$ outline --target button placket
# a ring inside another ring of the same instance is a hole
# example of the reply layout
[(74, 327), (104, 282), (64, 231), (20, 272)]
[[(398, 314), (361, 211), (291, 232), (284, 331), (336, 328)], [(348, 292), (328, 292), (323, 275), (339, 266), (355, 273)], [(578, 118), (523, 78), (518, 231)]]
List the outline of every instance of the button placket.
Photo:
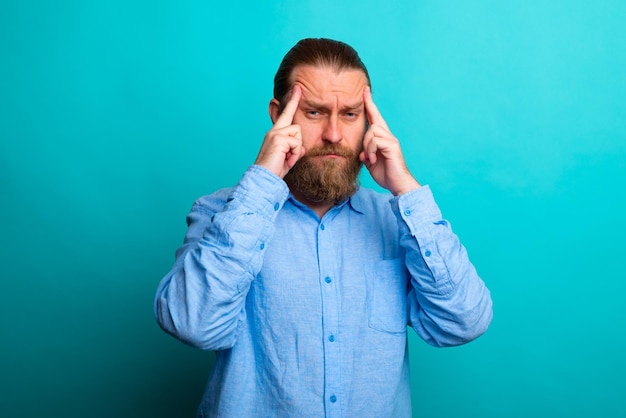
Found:
[(317, 245), (319, 261), (322, 304), (322, 312), (324, 367), (326, 401), (329, 412), (334, 410), (337, 411), (326, 416), (335, 416), (339, 411), (336, 406), (341, 382), (341, 358), (338, 334), (340, 303), (339, 289), (335, 281), (337, 272), (335, 263), (336, 259), (332, 236), (332, 229), (327, 222), (320, 222), (318, 228)]

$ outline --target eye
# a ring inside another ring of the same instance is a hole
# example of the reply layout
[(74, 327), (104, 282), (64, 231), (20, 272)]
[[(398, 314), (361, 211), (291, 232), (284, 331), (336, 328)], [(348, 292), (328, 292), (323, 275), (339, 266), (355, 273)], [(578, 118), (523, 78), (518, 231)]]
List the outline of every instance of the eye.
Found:
[(307, 117), (311, 119), (317, 119), (321, 117), (322, 115), (322, 114), (319, 110), (311, 109), (310, 109), (305, 111)]

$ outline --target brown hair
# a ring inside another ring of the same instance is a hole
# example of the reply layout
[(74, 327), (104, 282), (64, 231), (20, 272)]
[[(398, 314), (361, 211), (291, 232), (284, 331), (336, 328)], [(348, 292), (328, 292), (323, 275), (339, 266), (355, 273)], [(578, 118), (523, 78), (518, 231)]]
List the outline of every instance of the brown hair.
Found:
[(329, 66), (338, 71), (345, 69), (355, 69), (363, 71), (367, 81), (368, 85), (371, 84), (368, 72), (355, 49), (343, 42), (324, 38), (307, 38), (301, 40), (293, 47), (288, 52), (283, 59), (278, 69), (274, 79), (274, 98), (280, 101), (282, 106), (283, 100), (290, 90), (292, 86), (291, 76), (295, 67), (300, 65)]

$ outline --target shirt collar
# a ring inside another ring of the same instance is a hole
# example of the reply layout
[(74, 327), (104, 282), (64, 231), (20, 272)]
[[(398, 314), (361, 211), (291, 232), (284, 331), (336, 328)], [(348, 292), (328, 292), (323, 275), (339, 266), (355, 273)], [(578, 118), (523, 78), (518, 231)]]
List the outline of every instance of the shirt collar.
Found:
[[(361, 191), (360, 186), (355, 193), (350, 197), (346, 200), (339, 202), (334, 208), (341, 207), (347, 203), (351, 209), (361, 214), (365, 213), (364, 209), (365, 205), (363, 199), (363, 194), (359, 192)], [(288, 198), (294, 205), (302, 207), (307, 207), (303, 203), (299, 202), (293, 195), (290, 191)]]
[(363, 214), (366, 212), (364, 211), (365, 205), (363, 199), (364, 199), (363, 194), (361, 191), (360, 186), (355, 193), (349, 198), (348, 199), (349, 204), (352, 209), (361, 214)]

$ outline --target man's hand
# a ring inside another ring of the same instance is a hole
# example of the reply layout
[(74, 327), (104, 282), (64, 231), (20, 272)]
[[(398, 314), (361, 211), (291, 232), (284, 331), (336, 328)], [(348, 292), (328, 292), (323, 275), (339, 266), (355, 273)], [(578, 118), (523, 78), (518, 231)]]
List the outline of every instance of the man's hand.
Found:
[(293, 118), (295, 114), (302, 95), (301, 87), (295, 85), (291, 93), (291, 96), (283, 111), (275, 122), (273, 128), (267, 132), (255, 163), (266, 168), (283, 179), (287, 173), (304, 154), (306, 151), (302, 144), (302, 137), (300, 125), (293, 124)]
[(382, 187), (392, 192), (396, 196), (421, 187), (408, 170), (398, 141), (389, 130), (385, 121), (373, 101), (370, 87), (366, 87), (364, 91), (364, 101), (367, 118), (370, 126), (363, 139), (363, 150), (359, 157), (369, 171), (373, 179)]

